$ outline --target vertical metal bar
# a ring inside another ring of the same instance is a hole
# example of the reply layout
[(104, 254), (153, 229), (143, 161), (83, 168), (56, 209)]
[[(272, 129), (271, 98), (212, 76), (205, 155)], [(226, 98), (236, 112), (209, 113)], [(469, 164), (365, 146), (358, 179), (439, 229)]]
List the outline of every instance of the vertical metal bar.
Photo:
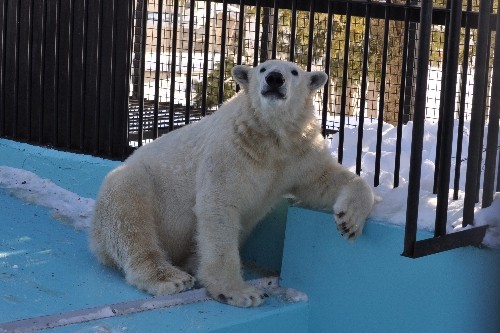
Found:
[(153, 112), (153, 130), (152, 128), (153, 135), (153, 139), (156, 139), (158, 136), (158, 124), (159, 102), (159, 95), (160, 79), (161, 65), (162, 31), (162, 23), (164, 18), (163, 11), (163, 0), (158, 0), (158, 9), (157, 16), (158, 20), (157, 24), (156, 47), (156, 56), (155, 79), (154, 107)]
[(59, 30), (59, 49), (60, 53), (59, 62), (59, 73), (58, 84), (59, 98), (58, 102), (59, 114), (59, 141), (60, 145), (66, 148), (70, 148), (71, 136), (71, 120), (72, 116), (71, 103), (72, 62), (73, 42), (72, 44), (73, 30), (73, 14), (74, 1), (70, 0), (60, 1), (60, 23), (61, 27)]
[(7, 17), (6, 13), (7, 1), (2, 1), (0, 4), (0, 135), (3, 136), (5, 132), (5, 84), (5, 52), (6, 26)]
[(497, 178), (496, 190), (494, 191), (499, 192), (500, 192), (500, 154), (498, 154), (498, 158), (497, 173), (496, 180)]
[(307, 71), (311, 71), (312, 66), (313, 52), (314, 31), (315, 7), (315, 0), (310, 0), (309, 22), (308, 33), (308, 45), (307, 66)]
[[(203, 73), (202, 86), (202, 90), (201, 113), (203, 117), (206, 115), (207, 107), (207, 88), (208, 84), (207, 80), (208, 76), (208, 58), (210, 42), (210, 28), (211, 0), (205, 0), (205, 15), (204, 48)], [(213, 44), (212, 47), (216, 47)]]
[[(405, 94), (403, 112), (402, 123), (406, 125), (411, 118), (411, 106), (414, 102), (413, 94), (414, 90), (414, 77), (416, 49), (417, 35), (417, 23), (410, 20), (408, 31), (408, 36), (407, 57), (406, 75), (405, 82)], [(418, 6), (420, 0), (410, 0), (410, 6)]]
[(371, 6), (370, 4), (371, 0), (367, 0), (365, 7), (366, 12), (365, 17), (364, 42), (363, 49), (362, 72), (361, 89), (358, 130), (357, 146), (356, 165), (356, 174), (360, 174), (361, 170), (361, 166), (363, 133), (364, 121), (366, 98), (367, 81), (368, 71), (369, 40), (370, 38), (371, 12)]
[(498, 146), (499, 118), (500, 114), (500, 95), (495, 92), (500, 92), (500, 0), (498, 0), (497, 4), (496, 27), (494, 52), (493, 71), (491, 88), (492, 94), (490, 102), (490, 110), (488, 122), (488, 129), (486, 151), (485, 166), (483, 188), (482, 207), (485, 208), (490, 206), (493, 200), (495, 173), (495, 165)]
[(225, 71), (226, 39), (227, 17), (227, 0), (224, 0), (223, 3), (222, 24), (221, 31), (221, 43), (219, 75), (218, 96), (218, 104), (221, 105), (224, 100), (224, 87)]
[[(441, 140), (442, 136), (441, 134), (443, 127), (444, 97), (445, 89), (446, 91), (447, 77), (448, 73), (446, 71), (447, 67), (448, 55), (448, 45), (450, 26), (449, 22), (450, 20), (449, 15), (447, 12), (445, 15), (445, 30), (444, 35), (443, 58), (443, 62), (441, 82), (439, 113), (437, 135), (435, 162), (434, 180), (433, 187), (433, 193), (436, 194), (438, 189), (438, 179), (440, 167), (441, 146), (442, 144)], [(446, 8), (450, 10), (451, 2), (452, 0), (447, 0)]]
[(173, 3), (173, 21), (172, 23), (173, 27), (172, 34), (171, 55), (170, 84), (169, 119), (169, 131), (174, 130), (174, 125), (175, 103), (175, 83), (177, 68), (177, 36), (179, 8), (179, 0), (174, 0)]
[[(102, 26), (102, 14), (100, 10), (100, 1), (96, 0), (88, 0), (88, 14), (86, 18), (87, 22), (86, 25), (88, 28), (87, 32), (86, 47), (87, 52), (85, 73), (86, 77), (85, 97), (84, 128), (83, 136), (84, 142), (84, 147), (85, 151), (97, 154), (99, 143), (99, 135), (98, 131), (99, 125), (99, 97), (100, 93), (99, 86), (100, 70), (99, 62), (101, 51), (101, 46), (100, 42)], [(49, 32), (49, 22), (47, 18), (47, 29), (46, 36)], [(48, 94), (44, 92), (44, 98)]]
[(145, 65), (146, 42), (147, 32), (147, 0), (142, 0), (141, 19), (141, 41), (140, 50), (141, 54), (140, 59), (139, 74), (139, 78), (138, 82), (139, 86), (138, 105), (138, 147), (141, 147), (143, 143), (143, 127), (144, 105), (144, 87)]
[(455, 109), (456, 89), (461, 26), (462, 8), (462, 0), (454, 0), (451, 5), (451, 12), (449, 25), (450, 31), (448, 38), (448, 60), (446, 66), (447, 80), (444, 94), (443, 107), (443, 113), (441, 137), (441, 147), (439, 159), (440, 170), (439, 170), (435, 226), (434, 237), (446, 235), (447, 214), (448, 206), (449, 187), (453, 138), (454, 117)]
[(257, 66), (258, 62), (259, 50), (260, 30), (260, 25), (261, 9), (260, 0), (256, 0), (256, 10), (254, 38), (254, 46), (253, 63), (253, 67)]
[(461, 79), (460, 92), (459, 112), (457, 134), (456, 156), (455, 161), (454, 186), (453, 195), (453, 200), (457, 200), (460, 184), (462, 157), (462, 153), (463, 133), (466, 103), (467, 89), (467, 83), (469, 59), (470, 35), (471, 26), (470, 17), (470, 13), (472, 9), (472, 0), (467, 0), (467, 11), (465, 17), (465, 31), (463, 51), (463, 55)]
[(407, 0), (406, 3), (404, 23), (403, 53), (402, 58), (401, 78), (400, 87), (398, 118), (395, 153), (395, 162), (393, 183), (394, 188), (399, 187), (400, 162), (401, 154), (402, 134), (403, 118), (405, 99), (405, 93), (406, 79), (408, 51), (409, 27), (409, 19), (410, 11), (409, 13), (410, 0)]
[[(481, 151), (483, 153), (484, 132), (486, 121), (486, 110), (487, 106), (486, 103), (486, 99), (488, 94), (488, 90), (490, 74), (489, 69), (490, 71), (489, 62), (491, 51), (491, 40), (490, 35), (492, 31), (488, 30), (488, 35), (487, 52), (486, 59), (487, 67), (486, 71), (487, 73), (485, 78), (484, 87), (485, 104), (483, 113), (485, 113), (481, 119), (480, 134), (479, 142), (481, 143)], [(482, 153), (479, 155), (477, 176), (476, 195), (476, 203), (479, 202), (479, 197), (481, 177), (482, 165)], [(492, 0), (484, 0), (489, 1), (492, 5)]]
[[(382, 138), (382, 134), (384, 119), (385, 88), (386, 84), (387, 63), (388, 51), (389, 27), (389, 13), (390, 7), (386, 6), (384, 14), (384, 34), (383, 47), (382, 62), (379, 101), (378, 113), (377, 134), (376, 152), (375, 163), (374, 186), (378, 186), (380, 183), (380, 170), (381, 156)], [(390, 5), (390, 0), (387, 0), (387, 4)]]
[(269, 39), (269, 33), (270, 33), (269, 29), (270, 11), (271, 11), (269, 7), (265, 7), (263, 8), (262, 27), (262, 33), (260, 37), (260, 61), (261, 63), (267, 60), (268, 59)]
[(279, 0), (274, 0), (273, 19), (272, 43), (272, 50), (271, 59), (276, 59), (277, 49), (277, 37), (278, 33), (279, 15)]
[(30, 101), (31, 97), (30, 88), (30, 60), (31, 52), (30, 33), (32, 29), (32, 1), (28, 0), (20, 3), (19, 22), (19, 56), (18, 65), (20, 69), (18, 73), (18, 94), (17, 98), (18, 110), (18, 119), (17, 123), (18, 131), (18, 137), (23, 140), (29, 139), (30, 135)]
[[(239, 14), (238, 25), (238, 32), (237, 53), (237, 57), (236, 64), (241, 66), (242, 62), (243, 50), (244, 26), (244, 1), (246, 0), (240, 0)], [(240, 88), (240, 87), (237, 83), (236, 86), (236, 92), (239, 92)]]
[[(32, 23), (33, 27), (31, 39), (32, 54), (31, 59), (31, 67), (32, 71), (31, 76), (31, 103), (30, 107), (31, 111), (31, 120), (32, 126), (31, 131), (31, 140), (42, 143), (43, 127), (43, 120), (44, 72), (44, 58), (45, 50), (44, 45), (46, 25), (45, 11), (46, 3), (44, 0), (33, 1), (33, 19)], [(83, 148), (83, 130), (82, 132), (81, 140)], [(82, 118), (81, 125), (83, 128), (84, 122)], [(82, 104), (82, 105), (86, 104), (84, 99)]]
[[(244, 17), (245, 6), (244, 4), (245, 0), (240, 0), (239, 15), (238, 35), (237, 52), (237, 65), (241, 65), (242, 63), (243, 50), (244, 26)], [(237, 86), (237, 91), (239, 91), (239, 86)]]
[(472, 103), (470, 127), (470, 132), (465, 189), (463, 220), (462, 226), (472, 225), (474, 217), (474, 208), (476, 200), (476, 193), (478, 184), (477, 179), (478, 175), (479, 161), (481, 157), (481, 144), (480, 137), (482, 121), (485, 111), (485, 97), (486, 90), (484, 86), (487, 76), (488, 58), (488, 47), (490, 35), (490, 25), (491, 0), (482, 0), (479, 4), (478, 33), (475, 64), (475, 71)]
[(324, 87), (323, 96), (322, 114), (321, 123), (322, 135), (326, 138), (326, 125), (328, 113), (328, 104), (330, 92), (330, 81), (331, 49), (331, 45), (333, 25), (333, 2), (329, 0), (328, 4), (327, 29), (326, 43), (325, 66), (325, 71), (329, 76), (328, 80)]
[(192, 79), (193, 55), (194, 33), (194, 12), (196, 4), (194, 0), (189, 0), (190, 2), (189, 20), (188, 35), (188, 59), (187, 66), (186, 85), (185, 100), (186, 98), (185, 115), (185, 124), (189, 124), (190, 120), (191, 112), (191, 95)]
[[(132, 14), (133, 12), (133, 1), (129, 0), (125, 1), (121, 0), (115, 0), (116, 15), (116, 19), (114, 23), (115, 36), (114, 59), (114, 102), (114, 115), (113, 119), (115, 132), (112, 138), (112, 157), (123, 159), (127, 157), (130, 151), (127, 125), (129, 114), (130, 71), (131, 48), (131, 41), (133, 22)], [(123, 50), (130, 50), (124, 53)], [(122, 26), (126, 24), (126, 29)]]
[[(46, 51), (45, 56), (44, 91), (44, 120), (43, 125), (45, 129), (43, 139), (45, 143), (51, 144), (57, 146), (58, 142), (57, 136), (58, 128), (57, 120), (59, 111), (57, 103), (58, 95), (58, 86), (57, 67), (59, 56), (59, 43), (58, 39), (59, 23), (59, 0), (48, 0), (46, 9), (47, 27), (45, 38), (45, 43)], [(94, 147), (97, 147), (96, 140), (94, 140)], [(97, 70), (97, 76), (99, 71)]]
[(351, 19), (351, 2), (348, 2), (346, 12), (346, 24), (344, 44), (344, 50), (343, 69), (342, 80), (341, 103), (340, 122), (338, 136), (339, 134), (338, 157), (338, 162), (342, 164), (343, 158), (344, 132), (345, 126), (346, 107), (347, 99), (348, 66), (349, 66), (349, 45), (350, 41)]
[[(85, 61), (86, 57), (86, 25), (87, 1), (75, 1), (73, 8), (73, 32), (72, 41), (73, 45), (72, 60), (71, 105), (71, 140), (70, 147), (83, 151), (84, 147), (83, 138), (84, 126), (85, 96), (85, 88), (86, 80), (85, 71), (86, 65)], [(32, 72), (34, 73), (35, 65), (32, 65)], [(32, 73), (32, 81), (34, 79)], [(33, 106), (32, 113), (33, 115)]]
[(291, 24), (290, 42), (289, 59), (290, 62), (294, 62), (295, 56), (295, 50), (296, 34), (297, 14), (297, 0), (292, 0)]
[(115, 0), (101, 1), (100, 6), (101, 17), (106, 18), (102, 20), (102, 28), (100, 38), (100, 43), (99, 47), (101, 51), (99, 59), (99, 113), (98, 120), (99, 138), (98, 153), (101, 155), (111, 156), (112, 138), (114, 136), (113, 125), (113, 118), (115, 105), (113, 101), (114, 97), (114, 89), (115, 83), (113, 73), (115, 67), (113, 54), (114, 52), (115, 32), (113, 28), (113, 24), (115, 19)]
[(403, 256), (412, 257), (414, 253), (417, 227), (420, 185), (422, 155), (425, 113), (427, 85), (430, 44), (433, 5), (431, 0), (421, 0), (420, 23), (416, 82), (414, 114), (411, 148), (409, 182), (407, 201), (406, 221)]
[(5, 82), (7, 83), (4, 88), (5, 92), (4, 99), (5, 97), (5, 134), (16, 138), (17, 133), (16, 128), (16, 124), (18, 108), (17, 102), (18, 84), (18, 62), (19, 44), (18, 40), (19, 28), (19, 1), (11, 1), (7, 4), (6, 23), (6, 29), (5, 52)]

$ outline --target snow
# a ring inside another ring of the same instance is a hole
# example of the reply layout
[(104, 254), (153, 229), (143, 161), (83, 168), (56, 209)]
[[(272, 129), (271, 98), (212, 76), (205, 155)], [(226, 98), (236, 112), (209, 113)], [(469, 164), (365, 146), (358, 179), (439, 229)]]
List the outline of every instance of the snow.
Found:
[[(50, 208), (53, 217), (78, 229), (87, 229), (90, 224), (95, 200), (79, 196), (58, 186), (50, 180), (41, 178), (32, 172), (0, 165), (0, 186), (19, 199)], [(411, 121), (402, 129), (401, 163), (398, 187), (394, 188), (394, 175), (396, 136), (397, 129), (389, 124), (383, 124), (380, 183), (373, 191), (383, 200), (376, 203), (370, 217), (375, 220), (401, 226), (405, 224), (412, 125)], [(422, 158), (422, 170), (418, 224), (420, 230), (433, 231), (437, 198), (432, 192), (437, 124), (426, 120)], [(486, 246), (500, 248), (500, 193), (496, 193), (492, 206), (481, 210), (479, 202), (476, 207), (475, 225), (490, 225), (483, 242)], [(463, 208), (468, 140), (468, 122), (465, 123), (459, 197), (458, 200), (452, 200), (452, 189), (450, 189), (447, 232), (455, 232), (461, 229), (461, 223)], [(364, 128), (361, 168), (361, 176), (373, 186), (375, 170), (375, 156), (377, 123), (365, 123)], [(357, 128), (345, 128), (343, 165), (355, 172), (357, 141)], [(332, 154), (336, 155), (339, 137), (337, 133), (331, 141)], [(452, 160), (450, 184), (453, 184), (455, 159)], [(458, 126), (455, 126), (454, 138), (456, 138)], [(456, 156), (456, 149), (454, 145), (452, 155)], [(487, 126), (483, 137), (487, 137)], [(356, 123), (351, 118), (350, 123)]]
[[(405, 224), (411, 148), (412, 122), (403, 126), (400, 163), (399, 186), (394, 189), (394, 174), (397, 128), (384, 122), (382, 133), (382, 138), (380, 184), (374, 188), (375, 194), (383, 200), (376, 203), (370, 217), (375, 220), (397, 225)], [(419, 205), (418, 229), (433, 232), (437, 202), (436, 195), (432, 193), (433, 188), (437, 133), (437, 123), (426, 120), (424, 128), (424, 138), (422, 156), (421, 183)], [(449, 233), (461, 230), (463, 212), (465, 180), (467, 164), (467, 158), (469, 123), (465, 121), (462, 148), (462, 163), (460, 167), (460, 183), (458, 195), (458, 200), (452, 200), (455, 165), (455, 158), (452, 158), (452, 164), (450, 170), (450, 187), (448, 207), (447, 232)], [(482, 244), (500, 249), (500, 193), (496, 193), (494, 204), (487, 208), (480, 210), (480, 201), (476, 206), (475, 225), (481, 225), (490, 225)], [(377, 122), (364, 124), (362, 157), (361, 164), (361, 176), (373, 186), (375, 173), (375, 161)], [(356, 167), (357, 140), (358, 132), (357, 128), (346, 128), (344, 134), (344, 152), (342, 164), (349, 169), (354, 172)], [(335, 135), (331, 142), (330, 148), (335, 159), (339, 142), (339, 136)], [(456, 141), (458, 124), (458, 120), (454, 127), (454, 141)], [(456, 156), (456, 143), (453, 144), (452, 157)], [(487, 127), (485, 127), (485, 141), (487, 136)]]
[(20, 199), (31, 203), (49, 208), (53, 217), (58, 220), (71, 225), (77, 229), (85, 229), (90, 226), (94, 205), (94, 200), (82, 197), (74, 193), (60, 187), (50, 180), (42, 178), (32, 172), (21, 169), (3, 166), (0, 166), (0, 188), (6, 189), (10, 194)]

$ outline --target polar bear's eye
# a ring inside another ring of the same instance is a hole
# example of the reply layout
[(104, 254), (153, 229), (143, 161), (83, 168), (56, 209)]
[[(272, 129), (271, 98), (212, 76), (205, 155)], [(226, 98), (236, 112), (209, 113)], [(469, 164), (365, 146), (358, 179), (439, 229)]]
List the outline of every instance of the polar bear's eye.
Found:
[(293, 70), (291, 71), (292, 75), (297, 76), (298, 75), (298, 71), (297, 70)]
[(266, 71), (266, 69), (265, 68), (261, 68), (260, 71), (260, 73), (262, 73)]

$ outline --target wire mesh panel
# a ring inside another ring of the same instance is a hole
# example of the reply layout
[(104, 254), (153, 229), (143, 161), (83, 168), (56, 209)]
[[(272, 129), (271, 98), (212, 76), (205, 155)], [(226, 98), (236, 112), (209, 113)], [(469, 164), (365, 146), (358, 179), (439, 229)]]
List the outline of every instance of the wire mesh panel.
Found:
[[(130, 99), (130, 139), (132, 145), (142, 145), (137, 140), (140, 134), (145, 142), (156, 137), (153, 124), (158, 116), (158, 134), (165, 133), (172, 124), (168, 124), (170, 104), (173, 104), (173, 129), (199, 119), (201, 115), (213, 112), (219, 104), (236, 93), (237, 88), (230, 77), (230, 70), (235, 63), (253, 65), (270, 58), (292, 60), (310, 70), (325, 70), (327, 35), (330, 43), (328, 98), (324, 101), (319, 91), (315, 103), (319, 118), (325, 117), (325, 133), (334, 134), (346, 126), (350, 127), (359, 125), (359, 112), (363, 109), (364, 121), (376, 122), (381, 109), (383, 122), (395, 125), (411, 121), (414, 98), (415, 69), (419, 26), (418, 22), (419, 0), (355, 1), (346, 0), (332, 2), (331, 31), (328, 31), (328, 2), (310, 1), (304, 3), (277, 1), (249, 1), (135, 0)], [(447, 31), (446, 25), (449, 20), (449, 5), (446, 0), (433, 1), (435, 18), (432, 25), (426, 119), (438, 121), (443, 91)], [(472, 62), (475, 56), (475, 41), (477, 37), (477, 18), (478, 0), (471, 0), (463, 2), (463, 17), (460, 38), (460, 61), (459, 72), (464, 72), (457, 83), (456, 120), (461, 112), (467, 121), (470, 117), (473, 69)], [(139, 106), (143, 104), (142, 122), (138, 122), (140, 115)], [(363, 78), (363, 63), (366, 59), (366, 77)], [(385, 71), (383, 85), (381, 81), (382, 67)], [(326, 114), (322, 114), (323, 104), (326, 104)], [(158, 111), (154, 111), (156, 99)], [(314, 16), (310, 13), (315, 5)], [(381, 104), (381, 89), (384, 96)]]

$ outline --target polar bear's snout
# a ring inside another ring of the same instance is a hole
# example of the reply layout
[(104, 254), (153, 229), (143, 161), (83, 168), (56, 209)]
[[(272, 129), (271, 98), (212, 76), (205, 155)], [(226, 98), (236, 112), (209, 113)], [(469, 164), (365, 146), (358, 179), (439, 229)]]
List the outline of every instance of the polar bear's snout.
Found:
[(275, 71), (273, 71), (266, 76), (266, 82), (271, 89), (276, 89), (281, 87), (285, 83), (285, 79), (283, 75), (279, 72)]
[(272, 71), (265, 76), (265, 81), (262, 88), (261, 94), (266, 97), (270, 97), (274, 98), (285, 99), (286, 97), (286, 91), (285, 78), (282, 73), (276, 71)]

